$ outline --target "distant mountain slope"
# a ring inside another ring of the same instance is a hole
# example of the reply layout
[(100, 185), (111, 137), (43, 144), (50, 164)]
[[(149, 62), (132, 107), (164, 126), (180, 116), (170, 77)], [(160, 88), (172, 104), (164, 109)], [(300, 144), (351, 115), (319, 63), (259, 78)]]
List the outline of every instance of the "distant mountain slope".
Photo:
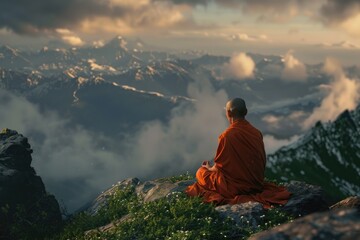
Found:
[(267, 177), (274, 178), (285, 180), (295, 179), (305, 181), (323, 186), (326, 192), (333, 197), (339, 198), (348, 195), (360, 195), (360, 104), (355, 110), (350, 112), (346, 110), (333, 122), (323, 124), (319, 122), (301, 139), (297, 142), (289, 146), (282, 148), (273, 154), (268, 156), (268, 160)]

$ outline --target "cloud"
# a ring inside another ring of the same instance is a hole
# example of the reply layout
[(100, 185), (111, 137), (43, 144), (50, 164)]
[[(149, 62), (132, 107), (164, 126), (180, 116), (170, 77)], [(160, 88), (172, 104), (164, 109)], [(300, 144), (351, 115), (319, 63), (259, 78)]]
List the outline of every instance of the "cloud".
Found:
[(0, 97), (2, 104), (0, 111), (0, 116), (1, 128), (8, 128), (16, 130), (20, 133), (29, 138), (29, 141), (34, 151), (33, 156), (33, 165), (36, 171), (42, 178), (48, 191), (56, 195), (58, 200), (64, 200), (67, 206), (70, 211), (74, 210), (84, 204), (95, 194), (101, 191), (104, 187), (108, 186), (117, 181), (118, 174), (126, 177), (126, 172), (129, 168), (125, 162), (119, 161), (119, 156), (117, 152), (102, 148), (112, 141), (103, 136), (95, 135), (88, 131), (80, 127), (69, 127), (69, 122), (53, 112), (42, 113), (37, 106), (29, 102), (25, 99), (14, 95), (0, 89)]
[(284, 57), (284, 68), (282, 72), (281, 79), (285, 81), (293, 81), (302, 82), (306, 80), (307, 79), (307, 75), (306, 66), (301, 62), (293, 56), (293, 52), (292, 51), (288, 51)]
[(272, 132), (278, 132), (278, 133), (286, 129), (289, 131), (291, 129), (299, 129), (302, 125), (303, 121), (308, 117), (308, 114), (303, 111), (294, 111), (287, 115), (280, 115), (268, 114), (264, 116), (263, 116), (261, 120), (265, 123), (266, 123), (266, 129)]
[(230, 40), (237, 41), (247, 41), (252, 42), (263, 41), (267, 41), (268, 39), (267, 35), (263, 34), (258, 36), (253, 35), (249, 35), (245, 33), (240, 33), (238, 34), (234, 34), (229, 37), (226, 37)]
[(175, 3), (181, 4), (196, 5), (207, 5), (210, 3), (215, 3), (220, 6), (233, 9), (236, 8), (241, 9), (243, 13), (248, 14), (255, 15), (259, 21), (265, 21), (278, 22), (283, 23), (289, 20), (294, 18), (299, 15), (308, 15), (312, 12), (308, 10), (314, 8), (306, 8), (309, 6), (313, 6), (315, 2), (308, 0), (270, 0), (266, 1), (262, 0), (201, 0), (195, 1), (187, 0), (171, 0)]
[(317, 46), (327, 48), (331, 48), (348, 49), (358, 49), (360, 48), (359, 46), (348, 41), (341, 41), (339, 42), (331, 43), (325, 42), (320, 44), (314, 45)]
[(253, 78), (253, 76), (255, 69), (255, 64), (252, 58), (247, 55), (244, 53), (240, 53), (232, 56), (228, 64), (227, 62), (223, 67), (223, 74), (225, 78), (234, 78), (238, 79)]
[(346, 109), (353, 110), (357, 105), (360, 99), (360, 82), (355, 79), (351, 79), (346, 76), (342, 68), (341, 64), (334, 59), (330, 58), (325, 60), (324, 68), (324, 72), (329, 75), (333, 76), (333, 81), (330, 83), (329, 90), (326, 97), (322, 101), (319, 107), (315, 108), (312, 114), (304, 121), (303, 128), (307, 129), (314, 125), (318, 121), (326, 121), (333, 120), (341, 113)]
[(175, 109), (169, 123), (164, 125), (158, 121), (153, 122), (146, 125), (136, 134), (130, 144), (135, 147), (130, 151), (131, 161), (138, 161), (140, 166), (145, 164), (148, 172), (152, 176), (161, 174), (168, 173), (184, 172), (190, 169), (194, 170), (198, 168), (202, 160), (213, 158), (215, 153), (217, 144), (217, 139), (221, 132), (224, 131), (227, 125), (223, 108), (227, 100), (227, 94), (223, 91), (215, 92), (207, 81), (207, 79), (190, 86), (189, 91), (189, 95), (196, 100), (192, 106), (181, 106)]
[(76, 36), (73, 32), (68, 29), (62, 28), (57, 28), (59, 29), (55, 29), (55, 31), (58, 35), (61, 40), (62, 38), (62, 42), (63, 42), (72, 46), (81, 46), (85, 45), (85, 43), (80, 37)]
[(204, 159), (210, 159), (215, 155), (218, 136), (227, 126), (223, 107), (228, 99), (224, 91), (214, 91), (207, 80), (200, 80), (189, 87), (189, 96), (196, 99), (192, 104), (184, 104), (174, 109), (172, 115), (167, 124), (157, 121), (149, 122), (145, 124), (137, 131), (128, 136), (123, 142), (90, 132), (80, 126), (70, 126), (70, 122), (53, 112), (41, 112), (38, 107), (25, 99), (14, 95), (0, 89), (0, 100), (2, 104), (0, 111), (1, 128), (8, 128), (16, 130), (28, 137), (34, 151), (32, 164), (37, 172), (42, 178), (48, 191), (56, 195), (58, 200), (63, 200), (70, 212), (75, 210), (94, 198), (98, 194), (120, 180), (130, 177), (138, 177), (143, 180), (149, 178), (163, 177), (196, 170)]
[(327, 0), (325, 4), (321, 7), (320, 12), (320, 18), (323, 23), (327, 26), (340, 28), (345, 30), (350, 34), (359, 37), (360, 35), (360, 2), (357, 0), (345, 0), (347, 1), (339, 0)]
[(295, 135), (287, 139), (278, 139), (273, 136), (269, 135), (265, 135), (263, 139), (264, 141), (265, 149), (267, 154), (271, 154), (275, 152), (282, 147), (285, 146), (289, 145), (297, 141), (300, 137), (301, 136)]
[[(165, 28), (172, 25), (184, 24), (189, 18), (184, 17), (190, 8), (175, 5), (168, 1), (148, 0), (135, 1), (121, 0), (108, 0), (104, 1), (92, 0), (66, 0), (62, 1), (52, 0), (40, 0), (35, 2), (31, 2), (23, 0), (17, 1), (3, 0), (0, 12), (0, 29), (5, 28), (19, 34), (28, 34), (32, 35), (39, 34), (50, 34), (56, 32), (56, 29), (73, 29), (85, 28), (84, 30), (91, 31), (102, 30), (102, 27), (115, 33), (119, 32), (116, 28), (124, 30), (145, 28), (150, 26), (155, 27)], [(101, 25), (104, 21), (108, 24)]]

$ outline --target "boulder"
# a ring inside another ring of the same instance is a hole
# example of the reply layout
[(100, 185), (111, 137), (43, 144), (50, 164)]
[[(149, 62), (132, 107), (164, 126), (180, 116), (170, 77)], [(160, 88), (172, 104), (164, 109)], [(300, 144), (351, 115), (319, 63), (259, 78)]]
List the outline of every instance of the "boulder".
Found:
[[(47, 193), (44, 185), (40, 177), (36, 175), (35, 171), (31, 166), (31, 155), (32, 151), (27, 138), (13, 130), (5, 129), (0, 134), (0, 227), (0, 236), (5, 236), (4, 239), (17, 239), (15, 235), (22, 231), (25, 235), (27, 230), (35, 234), (41, 234), (42, 231), (47, 231), (56, 226), (61, 222), (61, 215), (59, 205), (54, 196)], [(33, 226), (41, 227), (33, 230)]]
[(248, 203), (229, 205), (229, 204), (221, 206), (216, 207), (215, 209), (219, 212), (222, 217), (226, 218), (228, 217), (235, 221), (237, 225), (241, 227), (250, 228), (254, 230), (256, 229), (259, 223), (260, 219), (264, 214), (265, 213), (265, 209), (263, 208), (262, 204), (255, 202), (246, 202)]
[(180, 192), (184, 191), (186, 187), (194, 183), (196, 180), (187, 180), (176, 182), (175, 183), (167, 179), (158, 179), (150, 181), (141, 182), (138, 178), (130, 178), (119, 182), (104, 192), (99, 195), (95, 200), (85, 206), (82, 210), (86, 210), (89, 214), (93, 215), (97, 213), (100, 208), (106, 204), (108, 198), (113, 194), (119, 189), (123, 189), (127, 187), (134, 187), (136, 194), (145, 202), (150, 202), (165, 197), (170, 194), (174, 192)]
[(284, 224), (269, 230), (256, 234), (248, 239), (253, 240), (285, 240), (292, 239), (303, 240), (308, 239), (341, 240), (360, 239), (360, 213), (355, 209), (336, 209), (329, 211), (316, 213), (297, 219), (290, 223)]
[(329, 210), (328, 205), (322, 188), (318, 186), (308, 184), (303, 182), (295, 181), (291, 181), (290, 183), (286, 183), (285, 186), (292, 194), (289, 200), (285, 205), (281, 207), (281, 210), (286, 212), (296, 217), (304, 216), (316, 212)]

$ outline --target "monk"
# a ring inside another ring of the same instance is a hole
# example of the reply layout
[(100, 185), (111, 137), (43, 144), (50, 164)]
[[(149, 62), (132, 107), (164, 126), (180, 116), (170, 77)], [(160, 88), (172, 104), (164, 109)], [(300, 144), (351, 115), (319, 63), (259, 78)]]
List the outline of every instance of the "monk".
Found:
[(250, 201), (262, 203), (265, 208), (269, 208), (274, 204), (284, 204), (288, 201), (290, 194), (286, 188), (264, 181), (264, 174), (266, 162), (266, 156), (264, 148), (263, 138), (261, 132), (250, 124), (245, 118), (247, 111), (246, 105), (244, 100), (240, 98), (235, 98), (226, 103), (226, 116), (230, 125), (219, 137), (219, 142), (213, 166), (210, 165), (209, 161), (204, 161), (202, 165), (198, 170), (196, 174), (197, 182), (186, 189), (187, 196), (201, 196), (204, 202), (213, 203), (217, 205), (244, 203)]

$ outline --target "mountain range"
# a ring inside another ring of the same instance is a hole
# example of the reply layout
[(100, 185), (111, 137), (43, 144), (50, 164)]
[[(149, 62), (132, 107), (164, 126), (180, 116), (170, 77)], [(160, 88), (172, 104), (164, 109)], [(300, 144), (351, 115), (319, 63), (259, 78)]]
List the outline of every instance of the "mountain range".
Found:
[[(131, 40), (118, 36), (102, 46), (62, 49), (45, 47), (38, 51), (24, 51), (7, 46), (0, 47), (0, 87), (25, 97), (30, 101), (41, 106), (42, 110), (57, 110), (61, 115), (71, 119), (74, 124), (90, 126), (79, 116), (80, 112), (96, 112), (98, 106), (106, 106), (105, 115), (114, 114), (112, 110), (117, 109), (118, 112), (124, 112), (136, 102), (144, 103), (142, 113), (130, 113), (121, 117), (115, 117), (121, 125), (127, 125), (130, 121), (134, 125), (149, 120), (168, 118), (171, 110), (180, 102), (192, 102), (188, 89), (191, 84), (198, 84), (205, 79), (214, 91), (225, 91), (229, 98), (240, 96), (247, 100), (251, 109), (249, 117), (259, 128), (264, 129), (265, 134), (270, 134), (285, 138), (302, 132), (297, 125), (289, 126), (273, 131), (263, 119), (265, 115), (274, 114), (278, 117), (287, 116), (289, 112), (283, 112), (284, 104), (293, 111), (302, 111), (308, 114), (319, 104), (323, 93), (319, 90), (319, 86), (329, 83), (329, 78), (321, 72), (321, 65), (308, 65), (308, 82), (291, 82), (279, 78), (280, 71), (284, 66), (283, 56), (248, 54), (255, 63), (256, 70), (253, 78), (241, 80), (233, 78), (224, 79), (220, 76), (223, 68), (231, 59), (227, 56), (215, 56), (207, 54), (180, 53), (171, 53), (151, 51), (147, 45), (138, 39)], [(105, 88), (115, 93), (112, 98), (103, 95)], [(152, 101), (160, 103), (158, 110), (154, 109)], [(92, 98), (85, 97), (88, 90), (94, 94)], [(95, 125), (102, 126), (104, 122), (96, 122)], [(112, 132), (122, 131), (125, 129), (116, 129)], [(96, 103), (92, 102), (96, 98)]]
[[(230, 98), (241, 96), (247, 101), (249, 110), (248, 119), (266, 135), (282, 138), (289, 138), (295, 135), (303, 135), (299, 141), (269, 155), (268, 177), (282, 180), (296, 179), (325, 186), (327, 191), (334, 196), (355, 195), (360, 192), (359, 181), (359, 107), (353, 112), (345, 112), (332, 123), (319, 123), (307, 132), (302, 128), (302, 120), (311, 114), (320, 104), (325, 94), (321, 89), (332, 81), (321, 70), (323, 65), (307, 65), (307, 81), (295, 82), (280, 78), (281, 71), (284, 67), (284, 56), (266, 55), (246, 53), (254, 62), (256, 69), (252, 78), (238, 79), (221, 75), (224, 67), (232, 59), (228, 56), (217, 56), (196, 52), (164, 52), (154, 51), (141, 40), (131, 40), (118, 36), (102, 46), (64, 49), (45, 47), (38, 51), (24, 51), (8, 46), (0, 46), (0, 89), (26, 100), (37, 108), (42, 113), (55, 112), (69, 129), (84, 128), (89, 134), (85, 136), (106, 136), (114, 146), (116, 155), (123, 150), (119, 143), (127, 143), (128, 137), (154, 122), (163, 124), (161, 130), (166, 129), (177, 121), (171, 122), (173, 116), (189, 109), (196, 109), (196, 104), (203, 96), (211, 105), (219, 101), (219, 96)], [(60, 183), (59, 179), (52, 179), (52, 185), (62, 189), (69, 186), (74, 186), (73, 192), (86, 188), (89, 183), (84, 180), (77, 184), (79, 179), (72, 176)], [(45, 134), (34, 134), (29, 130), (28, 135), (35, 146), (42, 146)], [(201, 122), (213, 127), (213, 120), (205, 113)], [(352, 76), (359, 76), (358, 69), (354, 67), (344, 69)], [(149, 140), (154, 141), (162, 136), (159, 132), (151, 132)], [(203, 130), (194, 125), (194, 133), (204, 134)], [(160, 173), (164, 174), (169, 165), (162, 164)], [(301, 118), (288, 120), (292, 115), (302, 113)], [(0, 109), (0, 118), (8, 113), (6, 109)], [(208, 95), (194, 94), (194, 88), (201, 93), (205, 91)], [(106, 187), (92, 183), (96, 190)], [(195, 151), (196, 147), (186, 147), (185, 151)], [(278, 120), (277, 125), (268, 121), (274, 118)], [(76, 149), (65, 156), (71, 158)], [(2, 96), (0, 91), (0, 99), (7, 99), (7, 95)], [(178, 134), (176, 123), (173, 131)], [(108, 150), (110, 146), (100, 147)], [(205, 149), (211, 153), (213, 149)], [(197, 166), (195, 158), (193, 165)], [(62, 149), (61, 145), (55, 149)]]

